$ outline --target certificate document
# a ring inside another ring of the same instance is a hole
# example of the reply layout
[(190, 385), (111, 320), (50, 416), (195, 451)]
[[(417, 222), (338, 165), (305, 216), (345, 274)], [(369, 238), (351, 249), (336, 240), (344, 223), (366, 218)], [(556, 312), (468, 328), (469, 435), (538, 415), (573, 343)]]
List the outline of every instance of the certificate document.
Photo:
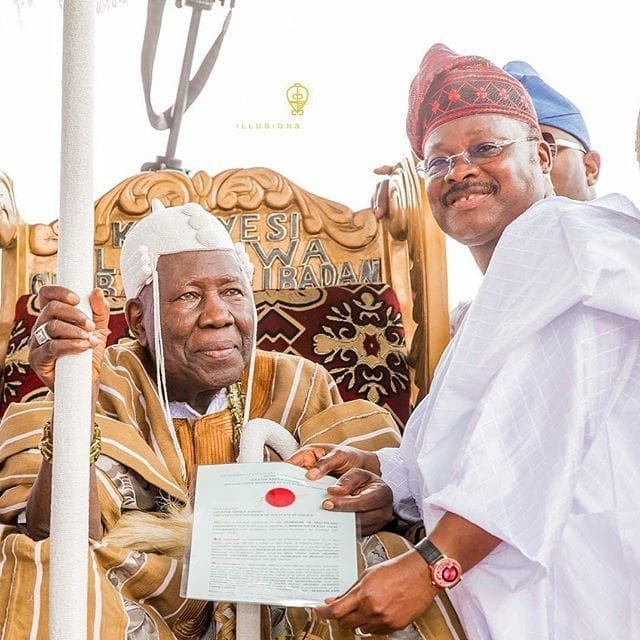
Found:
[(313, 606), (324, 603), (325, 598), (337, 596), (345, 592), (357, 579), (356, 533), (355, 514), (326, 511), (320, 506), (326, 497), (326, 487), (335, 483), (335, 478), (324, 478), (316, 482), (305, 479), (306, 470), (286, 463), (234, 464), (199, 466), (197, 472), (193, 527), (186, 585), (186, 596), (194, 599), (271, 604), (290, 606)]

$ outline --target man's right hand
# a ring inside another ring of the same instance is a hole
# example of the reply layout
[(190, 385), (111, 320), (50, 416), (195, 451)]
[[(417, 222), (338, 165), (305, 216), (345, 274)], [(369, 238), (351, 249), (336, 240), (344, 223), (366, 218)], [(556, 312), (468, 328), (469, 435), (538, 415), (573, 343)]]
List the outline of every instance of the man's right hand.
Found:
[[(82, 352), (93, 348), (93, 385), (97, 388), (104, 351), (108, 334), (109, 306), (100, 289), (93, 289), (89, 298), (93, 318), (88, 318), (77, 306), (80, 300), (77, 294), (61, 286), (47, 285), (39, 289), (39, 300), (41, 312), (33, 328), (29, 343), (29, 362), (32, 369), (49, 389), (53, 390), (56, 361), (59, 357)], [(43, 326), (50, 339), (40, 345), (35, 335), (38, 328)]]
[(375, 453), (363, 451), (347, 446), (324, 444), (304, 446), (286, 461), (308, 469), (306, 476), (311, 480), (316, 480), (329, 474), (340, 476), (335, 485), (328, 487), (328, 495), (322, 505), (326, 510), (355, 512), (362, 535), (369, 535), (378, 531), (393, 518), (393, 493), (380, 476), (380, 467), (379, 460)]
[(359, 468), (353, 468), (342, 475), (334, 485), (327, 488), (328, 497), (322, 503), (322, 508), (333, 511), (355, 512), (361, 535), (370, 535), (379, 531), (393, 519), (393, 494), (391, 488), (384, 482), (380, 476), (370, 471)]
[(389, 177), (393, 170), (393, 166), (389, 165), (384, 165), (374, 169), (374, 174), (379, 175), (386, 176), (384, 179), (377, 183), (371, 201), (371, 207), (376, 218), (380, 220), (388, 216), (389, 214), (389, 204), (388, 200), (389, 192)]
[(351, 469), (357, 468), (366, 470), (378, 476), (380, 475), (380, 467), (378, 458), (375, 453), (364, 451), (348, 446), (325, 444), (315, 444), (302, 447), (287, 460), (287, 462), (308, 469), (307, 476), (310, 480), (316, 480), (327, 475), (341, 476)]

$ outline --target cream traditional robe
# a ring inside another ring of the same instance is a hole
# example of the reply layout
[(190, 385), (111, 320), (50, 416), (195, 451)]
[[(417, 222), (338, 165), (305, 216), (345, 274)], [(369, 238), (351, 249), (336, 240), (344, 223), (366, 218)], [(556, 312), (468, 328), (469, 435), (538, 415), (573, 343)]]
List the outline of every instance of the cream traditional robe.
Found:
[(556, 197), (537, 203), (508, 227), (498, 245), (478, 293), (438, 369), (430, 393), (412, 415), (400, 449), (387, 449), (380, 453), (384, 479), (392, 486), (397, 510), (405, 516), (423, 519), (429, 531), (446, 511), (459, 514), (504, 541), (449, 592), (470, 640), (604, 640), (640, 638), (640, 369), (640, 214), (626, 198), (614, 194), (586, 204)]

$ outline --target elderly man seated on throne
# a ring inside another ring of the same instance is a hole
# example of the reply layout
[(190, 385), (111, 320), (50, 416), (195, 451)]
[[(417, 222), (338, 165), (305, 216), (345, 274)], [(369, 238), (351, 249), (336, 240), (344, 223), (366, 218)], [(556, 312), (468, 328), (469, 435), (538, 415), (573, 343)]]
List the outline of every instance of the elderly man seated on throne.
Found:
[[(99, 289), (90, 294), (91, 319), (78, 310), (79, 296), (60, 286), (43, 287), (40, 292), (41, 311), (30, 341), (30, 364), (44, 383), (53, 391), (55, 363), (60, 356), (92, 349), (95, 416), (89, 453), (91, 464), (90, 530), (89, 626), (102, 638), (234, 638), (235, 605), (188, 600), (180, 597), (181, 567), (187, 532), (185, 506), (196, 465), (235, 462), (244, 428), (250, 435), (252, 418), (267, 418), (281, 425), (284, 440), (340, 443), (350, 437), (369, 434), (362, 442), (371, 450), (399, 444), (399, 433), (389, 413), (365, 401), (343, 402), (332, 378), (322, 367), (300, 357), (255, 349), (256, 315), (251, 293), (252, 267), (242, 245), (234, 243), (220, 222), (194, 203), (165, 209), (160, 204), (129, 233), (121, 252), (121, 269), (127, 301), (125, 315), (136, 340), (105, 348), (109, 309)], [(0, 627), (7, 638), (48, 638), (47, 600), (52, 441), (55, 425), (51, 400), (12, 405), (0, 425), (0, 541), (1, 550)], [(352, 637), (352, 633), (316, 619), (308, 610), (271, 607), (263, 611), (263, 629), (274, 637)], [(443, 639), (464, 637), (445, 596), (401, 633), (408, 638)], [(391, 533), (382, 533), (364, 539), (359, 548), (362, 567), (406, 551), (408, 543)], [(363, 534), (371, 522), (391, 518), (376, 501), (359, 514)], [(281, 448), (277, 439), (264, 455), (273, 460)]]

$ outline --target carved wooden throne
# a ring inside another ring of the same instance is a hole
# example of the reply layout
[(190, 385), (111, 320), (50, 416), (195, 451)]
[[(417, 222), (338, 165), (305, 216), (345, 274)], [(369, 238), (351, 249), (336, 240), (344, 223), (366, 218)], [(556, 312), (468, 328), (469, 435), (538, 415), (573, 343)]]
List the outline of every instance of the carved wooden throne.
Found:
[[(112, 297), (121, 293), (119, 254), (123, 239), (136, 221), (149, 212), (151, 199), (159, 198), (167, 207), (193, 201), (220, 218), (236, 240), (243, 241), (256, 268), (254, 282), (260, 322), (268, 323), (277, 302), (280, 312), (259, 346), (289, 350), (298, 333), (319, 321), (327, 331), (314, 337), (310, 349), (332, 365), (339, 361), (338, 376), (350, 383), (345, 363), (357, 366), (348, 350), (360, 339), (359, 359), (373, 362), (398, 346), (396, 337), (383, 349), (373, 332), (394, 332), (397, 327), (403, 328), (412, 376), (411, 394), (413, 403), (425, 394), (438, 359), (449, 338), (444, 239), (429, 213), (421, 184), (410, 161), (401, 162), (390, 178), (390, 218), (380, 223), (369, 208), (355, 211), (343, 205), (307, 192), (274, 171), (265, 168), (233, 169), (211, 176), (201, 170), (191, 177), (176, 171), (146, 172), (127, 178), (95, 202), (95, 283)], [(25, 369), (28, 320), (19, 326), (14, 310), (21, 297), (32, 319), (37, 312), (33, 298), (25, 302), (24, 294), (35, 293), (42, 284), (56, 282), (57, 220), (49, 224), (26, 224), (19, 218), (10, 182), (3, 174), (0, 179), (0, 246), (2, 250), (2, 308), (0, 312), (0, 362), (4, 361), (5, 389)], [(395, 292), (402, 317), (383, 329), (371, 319), (376, 313), (395, 318), (397, 314), (379, 302)], [(360, 336), (348, 326), (356, 314), (368, 323)], [(368, 398), (375, 400), (379, 395), (372, 381), (366, 388)], [(390, 359), (378, 370), (394, 369)], [(20, 399), (5, 392), (5, 402)], [(326, 291), (339, 297), (327, 300)], [(346, 340), (351, 347), (335, 345)]]

